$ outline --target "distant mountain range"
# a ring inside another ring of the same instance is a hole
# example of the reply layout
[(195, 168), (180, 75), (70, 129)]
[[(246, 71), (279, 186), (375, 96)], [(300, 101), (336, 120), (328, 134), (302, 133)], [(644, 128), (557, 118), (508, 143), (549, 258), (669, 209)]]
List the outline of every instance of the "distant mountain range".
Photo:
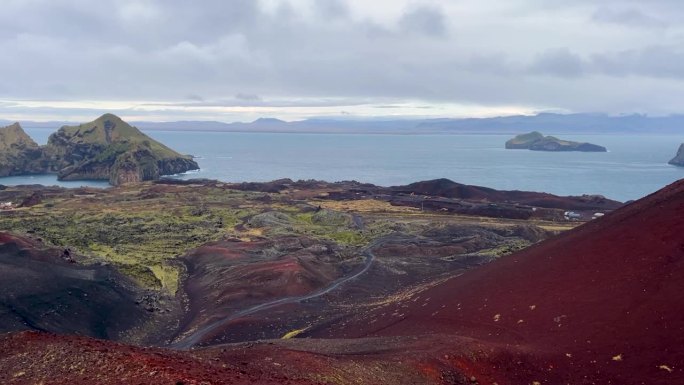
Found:
[[(533, 116), (512, 116), (488, 118), (440, 119), (373, 119), (317, 118), (291, 122), (270, 118), (261, 118), (249, 123), (238, 122), (228, 123), (213, 121), (141, 122), (132, 122), (136, 127), (146, 130), (256, 132), (313, 133), (364, 133), (387, 134), (514, 134), (532, 131), (541, 131), (553, 134), (623, 134), (630, 133), (673, 134), (684, 133), (684, 115), (653, 117), (638, 114), (630, 115), (613, 116), (602, 114), (563, 114), (544, 113)], [(37, 127), (56, 128), (72, 122), (28, 122), (20, 122), (26, 127)], [(0, 125), (7, 125), (13, 122), (0, 120)]]

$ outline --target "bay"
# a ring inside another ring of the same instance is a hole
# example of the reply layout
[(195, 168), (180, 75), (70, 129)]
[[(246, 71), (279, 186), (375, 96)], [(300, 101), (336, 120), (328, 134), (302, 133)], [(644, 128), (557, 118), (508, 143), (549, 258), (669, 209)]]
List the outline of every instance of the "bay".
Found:
[[(609, 148), (609, 153), (545, 152), (503, 149), (509, 135), (386, 135), (254, 133), (171, 131), (148, 131), (148, 135), (182, 153), (194, 155), (202, 170), (174, 176), (181, 179), (202, 178), (215, 179), (228, 182), (267, 181), (283, 178), (297, 179), (314, 179), (330, 181), (353, 180), (386, 186), (406, 184), (422, 180), (445, 178), (461, 183), (479, 185), (498, 189), (540, 191), (561, 195), (597, 194), (623, 201), (640, 198), (684, 177), (684, 169), (668, 165), (667, 161), (673, 157), (684, 135), (562, 135), (563, 139), (592, 142)], [(106, 187), (106, 182), (96, 181), (59, 182), (54, 175), (0, 178), (0, 185), (33, 184)], [(41, 128), (25, 128), (38, 143), (44, 144), (52, 130)]]

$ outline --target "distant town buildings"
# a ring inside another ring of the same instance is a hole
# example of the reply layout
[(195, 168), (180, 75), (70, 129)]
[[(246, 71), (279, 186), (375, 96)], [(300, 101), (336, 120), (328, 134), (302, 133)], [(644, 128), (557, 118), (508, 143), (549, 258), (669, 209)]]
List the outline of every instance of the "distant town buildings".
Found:
[(581, 214), (571, 211), (566, 211), (564, 214), (564, 218), (567, 220), (577, 220), (581, 219)]
[[(584, 215), (580, 213), (572, 211), (568, 211), (564, 212), (564, 219), (569, 221), (573, 221), (588, 220), (589, 218), (589, 214), (585, 212)], [(591, 218), (592, 220), (600, 218), (606, 215), (604, 214), (606, 213), (597, 212), (592, 214)]]

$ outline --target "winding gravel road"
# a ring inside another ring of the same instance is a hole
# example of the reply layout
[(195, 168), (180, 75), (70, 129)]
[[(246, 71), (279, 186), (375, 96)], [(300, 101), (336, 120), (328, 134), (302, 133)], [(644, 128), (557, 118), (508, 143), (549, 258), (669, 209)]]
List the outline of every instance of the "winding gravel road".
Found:
[(226, 317), (204, 326), (195, 331), (183, 339), (168, 346), (175, 349), (185, 350), (189, 349), (196, 345), (208, 334), (230, 321), (249, 315), (265, 310), (274, 308), (282, 305), (294, 303), (299, 303), (325, 295), (335, 290), (346, 283), (355, 279), (367, 272), (375, 261), (376, 257), (372, 250), (376, 247), (381, 245), (396, 237), (391, 236), (384, 236), (372, 242), (362, 250), (362, 254), (366, 257), (364, 265), (359, 270), (352, 274), (334, 281), (328, 286), (303, 296), (291, 297), (287, 297), (260, 304), (246, 309), (241, 310)]

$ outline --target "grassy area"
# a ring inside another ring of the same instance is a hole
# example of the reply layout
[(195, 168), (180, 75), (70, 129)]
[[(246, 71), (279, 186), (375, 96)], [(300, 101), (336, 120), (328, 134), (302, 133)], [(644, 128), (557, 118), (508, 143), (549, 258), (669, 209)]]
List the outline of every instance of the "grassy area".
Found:
[(241, 207), (245, 200), (233, 194), (219, 191), (199, 191), (186, 190), (179, 194), (160, 194), (152, 198), (147, 198), (150, 192), (143, 190), (120, 190), (116, 192), (82, 199), (58, 197), (28, 209), (18, 210), (7, 216), (0, 217), (0, 230), (34, 234), (53, 246), (69, 248), (86, 257), (87, 261), (112, 263), (125, 273), (147, 287), (175, 292), (178, 286), (179, 269), (168, 261), (200, 245), (235, 233), (235, 226), (254, 213), (253, 209)]
[[(175, 258), (200, 245), (227, 237), (249, 240), (264, 236), (285, 235), (306, 236), (331, 240), (342, 245), (354, 247), (363, 246), (375, 237), (391, 232), (392, 228), (384, 221), (368, 222), (362, 232), (355, 224), (351, 215), (344, 212), (327, 210), (315, 211), (303, 202), (281, 201), (277, 195), (271, 195), (272, 199), (260, 200), (266, 194), (246, 192), (214, 187), (165, 186), (145, 185), (123, 187), (85, 196), (74, 196), (69, 192), (46, 199), (39, 205), (15, 211), (10, 215), (0, 217), (0, 230), (33, 234), (50, 245), (71, 249), (86, 258), (86, 262), (105, 262), (111, 264), (146, 287), (165, 290), (171, 293), (177, 291), (180, 275), (179, 267), (172, 262)], [(259, 226), (239, 226), (258, 214), (265, 214), (269, 220), (269, 212), (278, 221), (263, 223)]]
[(284, 220), (278, 223), (271, 223), (265, 230), (271, 233), (302, 235), (317, 237), (331, 240), (343, 245), (352, 246), (360, 246), (365, 244), (379, 234), (376, 232), (366, 231), (362, 231), (355, 226), (350, 214), (342, 212), (323, 210), (316, 212), (301, 212), (296, 208), (291, 207), (287, 208), (280, 206), (278, 212), (285, 215)]
[(390, 204), (389, 202), (371, 199), (362, 199), (364, 200), (342, 201), (317, 201), (310, 203), (313, 205), (319, 205), (323, 208), (340, 211), (350, 211), (362, 213), (419, 213), (422, 211), (417, 208), (405, 206), (395, 206)]
[[(437, 213), (424, 213), (412, 208), (390, 206), (387, 202), (368, 200), (338, 202), (322, 200), (311, 202), (290, 200), (287, 195), (237, 191), (218, 186), (177, 186), (143, 184), (99, 191), (95, 190), (80, 196), (67, 189), (43, 199), (42, 203), (30, 208), (19, 209), (0, 217), (0, 229), (17, 233), (30, 233), (51, 245), (70, 249), (85, 257), (86, 262), (103, 262), (111, 264), (146, 287), (174, 293), (178, 287), (181, 272), (175, 258), (205, 243), (229, 237), (250, 241), (257, 238), (287, 235), (312, 237), (329, 240), (346, 247), (350, 252), (366, 245), (374, 239), (392, 233), (418, 234), (448, 224), (479, 225), (492, 227), (516, 225), (526, 223), (556, 230), (567, 230), (568, 226), (554, 223), (505, 220)], [(497, 255), (507, 254), (525, 245), (521, 244), (483, 251)], [(364, 213), (363, 218), (355, 217), (356, 213)]]
[(16, 153), (17, 149), (12, 146), (18, 144), (23, 144), (27, 147), (37, 147), (37, 144), (23, 131), (19, 125), (11, 125), (4, 127), (0, 127), (0, 147), (1, 155), (6, 155), (10, 153)]
[(174, 158), (183, 156), (164, 145), (156, 141), (114, 115), (106, 114), (91, 122), (82, 124), (75, 126), (64, 126), (59, 130), (74, 143), (107, 144), (108, 135), (110, 141), (114, 142), (112, 147), (108, 148), (99, 156), (100, 160), (125, 152), (137, 145), (144, 145), (149, 148), (155, 155), (161, 158)]

